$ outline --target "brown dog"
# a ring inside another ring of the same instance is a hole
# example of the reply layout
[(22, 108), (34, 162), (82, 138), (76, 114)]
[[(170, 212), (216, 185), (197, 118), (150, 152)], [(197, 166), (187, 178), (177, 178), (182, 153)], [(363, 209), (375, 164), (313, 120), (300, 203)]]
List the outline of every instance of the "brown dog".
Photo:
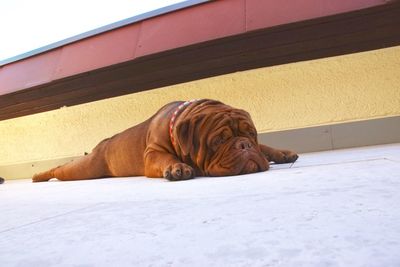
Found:
[(150, 177), (164, 177), (172, 181), (190, 179), (196, 176), (222, 176), (244, 174), (265, 171), (269, 169), (269, 160), (278, 163), (286, 163), (296, 161), (298, 157), (296, 153), (286, 150), (279, 150), (257, 143), (257, 132), (249, 114), (245, 110), (236, 109), (214, 100), (203, 99), (184, 102), (173, 102), (163, 107), (149, 119), (110, 138), (104, 140), (97, 145), (91, 153), (75, 161), (33, 176), (33, 182), (47, 181), (52, 178), (57, 178), (64, 181), (118, 176), (133, 176), (144, 175)]

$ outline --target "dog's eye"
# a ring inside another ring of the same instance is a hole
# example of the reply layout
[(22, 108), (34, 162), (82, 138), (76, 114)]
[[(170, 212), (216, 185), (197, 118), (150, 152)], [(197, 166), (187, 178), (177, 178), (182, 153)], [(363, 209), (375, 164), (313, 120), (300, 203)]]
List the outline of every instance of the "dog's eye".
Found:
[(219, 136), (215, 138), (213, 142), (213, 145), (216, 146), (223, 144), (225, 140), (220, 136)]
[(249, 132), (250, 137), (255, 138), (256, 137), (256, 133), (252, 132)]

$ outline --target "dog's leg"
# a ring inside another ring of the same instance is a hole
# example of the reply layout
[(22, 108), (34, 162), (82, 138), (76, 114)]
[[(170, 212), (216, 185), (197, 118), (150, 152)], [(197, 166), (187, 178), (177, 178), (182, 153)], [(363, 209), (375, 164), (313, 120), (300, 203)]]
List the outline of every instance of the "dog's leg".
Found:
[(46, 182), (53, 178), (55, 178), (55, 176), (54, 171), (58, 168), (62, 166), (58, 166), (58, 167), (51, 169), (47, 171), (35, 174), (32, 179), (32, 182)]
[(152, 177), (159, 178), (163, 177), (171, 181), (187, 180), (194, 178), (195, 172), (193, 168), (186, 164), (180, 161), (173, 155), (167, 152), (155, 151), (156, 150), (151, 150), (145, 152), (145, 175), (148, 177)]
[(279, 164), (284, 163), (289, 163), (294, 162), (298, 159), (298, 155), (294, 152), (289, 150), (285, 150), (277, 149), (260, 144), (259, 146), (262, 152), (266, 157), (268, 161), (272, 161)]
[(104, 161), (101, 156), (96, 153), (91, 153), (72, 162), (66, 164), (38, 174), (35, 174), (32, 179), (33, 182), (44, 182), (49, 180), (52, 178), (56, 178), (63, 181), (83, 180), (97, 178), (105, 177), (108, 173), (106, 165)]

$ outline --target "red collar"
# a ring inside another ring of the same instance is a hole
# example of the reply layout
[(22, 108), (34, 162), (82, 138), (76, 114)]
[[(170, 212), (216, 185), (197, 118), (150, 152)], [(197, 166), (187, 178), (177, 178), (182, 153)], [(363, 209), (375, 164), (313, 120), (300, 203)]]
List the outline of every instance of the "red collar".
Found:
[(173, 136), (173, 131), (175, 123), (176, 118), (184, 109), (185, 108), (192, 103), (198, 101), (197, 99), (192, 99), (194, 100), (187, 101), (179, 105), (175, 110), (170, 120), (169, 127), (169, 131), (170, 139), (172, 144), (175, 145), (175, 140)]

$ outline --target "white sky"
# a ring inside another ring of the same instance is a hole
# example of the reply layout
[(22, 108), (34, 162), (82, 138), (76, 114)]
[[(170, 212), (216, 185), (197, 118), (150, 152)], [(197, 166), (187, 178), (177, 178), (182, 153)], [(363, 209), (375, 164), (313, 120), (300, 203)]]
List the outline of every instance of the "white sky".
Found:
[(35, 49), (76, 35), (114, 22), (166, 6), (179, 2), (183, 2), (183, 0), (0, 0), (0, 61)]

